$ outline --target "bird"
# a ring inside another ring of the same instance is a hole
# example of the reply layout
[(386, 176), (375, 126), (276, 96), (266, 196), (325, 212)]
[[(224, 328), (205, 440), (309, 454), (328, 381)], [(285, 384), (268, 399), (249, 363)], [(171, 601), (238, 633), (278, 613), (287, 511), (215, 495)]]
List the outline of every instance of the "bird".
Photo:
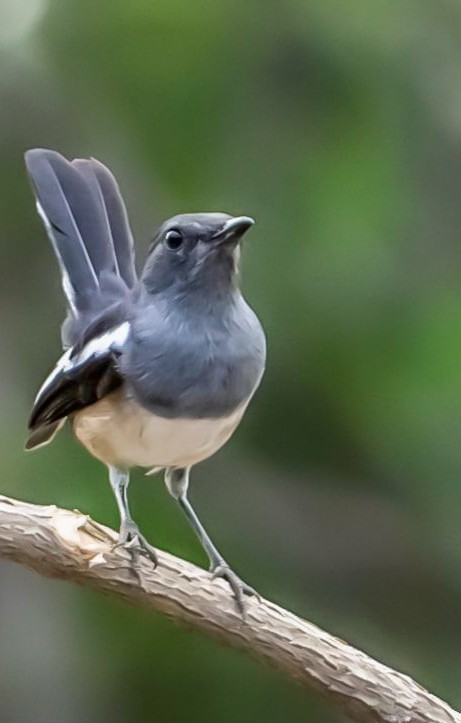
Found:
[(211, 575), (226, 580), (239, 610), (244, 613), (245, 597), (259, 594), (235, 573), (213, 543), (189, 499), (189, 480), (192, 467), (215, 454), (232, 437), (262, 379), (266, 360), (266, 338), (260, 321), (243, 296), (239, 286), (239, 262), (242, 237), (255, 222), (251, 217), (214, 212), (176, 214), (156, 230), (141, 273), (137, 274), (133, 236), (123, 197), (111, 170), (94, 158), (69, 160), (55, 150), (35, 148), (25, 152), (25, 162), (39, 214), (58, 261), (67, 310), (61, 329), (62, 354), (37, 393), (28, 423), (27, 451), (49, 444), (68, 419), (77, 440), (106, 468), (121, 518), (117, 546), (127, 548), (137, 560), (141, 554), (157, 565), (159, 557), (130, 514), (128, 487), (132, 468), (140, 467), (152, 474), (163, 471), (167, 490), (177, 502), (208, 555)]

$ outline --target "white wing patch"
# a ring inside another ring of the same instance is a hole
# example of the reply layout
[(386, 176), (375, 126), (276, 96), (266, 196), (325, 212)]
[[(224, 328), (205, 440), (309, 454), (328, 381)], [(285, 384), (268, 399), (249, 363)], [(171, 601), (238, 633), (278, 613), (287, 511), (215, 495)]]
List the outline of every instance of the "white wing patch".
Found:
[(90, 357), (103, 355), (111, 351), (121, 350), (127, 339), (130, 331), (130, 326), (129, 322), (124, 322), (119, 326), (104, 333), (104, 334), (89, 341), (81, 351), (72, 360), (72, 366), (78, 366), (88, 360)]
[(96, 358), (114, 351), (121, 351), (128, 338), (130, 331), (130, 326), (129, 322), (123, 322), (122, 324), (89, 341), (77, 355), (73, 356), (73, 346), (69, 349), (61, 356), (52, 372), (47, 378), (41, 387), (36, 397), (35, 404), (44, 392), (49, 388), (60, 374), (82, 366), (92, 358)]

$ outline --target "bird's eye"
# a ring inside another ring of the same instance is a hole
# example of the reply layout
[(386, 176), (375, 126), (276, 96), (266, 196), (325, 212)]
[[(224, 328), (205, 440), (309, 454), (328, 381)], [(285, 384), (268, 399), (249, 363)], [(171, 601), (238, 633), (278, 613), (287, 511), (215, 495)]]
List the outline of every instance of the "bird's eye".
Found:
[(183, 238), (181, 233), (177, 229), (172, 229), (166, 233), (165, 239), (165, 243), (168, 249), (173, 250), (178, 250), (182, 246), (183, 242)]

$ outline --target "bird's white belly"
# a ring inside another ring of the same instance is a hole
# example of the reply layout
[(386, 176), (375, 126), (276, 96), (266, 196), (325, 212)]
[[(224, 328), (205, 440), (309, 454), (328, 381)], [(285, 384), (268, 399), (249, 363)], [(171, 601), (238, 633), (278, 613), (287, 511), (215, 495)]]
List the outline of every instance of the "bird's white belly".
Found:
[(245, 404), (230, 415), (224, 418), (188, 419), (172, 419), (156, 416), (138, 405), (135, 401), (124, 396), (123, 392), (116, 391), (75, 415), (73, 423), (74, 431), (80, 442), (97, 458), (107, 464), (117, 466), (166, 467), (170, 466), (187, 467), (197, 463), (211, 456), (229, 439), (239, 422), (245, 410)]

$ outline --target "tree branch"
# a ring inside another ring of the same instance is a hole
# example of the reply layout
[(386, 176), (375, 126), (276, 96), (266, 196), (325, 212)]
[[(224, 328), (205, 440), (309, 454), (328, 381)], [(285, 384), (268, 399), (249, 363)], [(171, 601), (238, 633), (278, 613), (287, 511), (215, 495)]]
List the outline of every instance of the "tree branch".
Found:
[(308, 622), (265, 600), (248, 599), (246, 621), (239, 616), (227, 585), (222, 580), (212, 581), (209, 573), (167, 553), (159, 551), (159, 565), (156, 570), (148, 560), (140, 559), (138, 575), (133, 574), (129, 553), (122, 549), (111, 551), (117, 537), (116, 533), (79, 512), (29, 504), (0, 495), (0, 558), (12, 560), (47, 576), (68, 580), (114, 595), (132, 604), (162, 613), (179, 623), (247, 652), (257, 659), (268, 661), (284, 675), (321, 694), (354, 720), (365, 723), (461, 723), (461, 715), (408, 677), (385, 666)]

